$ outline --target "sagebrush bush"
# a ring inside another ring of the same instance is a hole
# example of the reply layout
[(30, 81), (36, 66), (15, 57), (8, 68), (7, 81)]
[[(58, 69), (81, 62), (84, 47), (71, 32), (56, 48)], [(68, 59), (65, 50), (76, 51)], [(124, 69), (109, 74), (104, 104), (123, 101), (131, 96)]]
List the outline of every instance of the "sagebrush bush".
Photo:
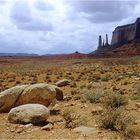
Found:
[(109, 74), (105, 74), (107, 75), (101, 76), (101, 81), (109, 81), (111, 79), (111, 75)]
[(103, 98), (104, 94), (104, 93), (102, 89), (94, 89), (90, 90), (89, 89), (86, 93), (85, 91), (85, 95), (84, 93), (86, 99), (90, 101), (90, 103), (96, 103), (100, 102), (102, 96)]
[(127, 127), (126, 127), (125, 131), (123, 133), (124, 136), (127, 137), (133, 138), (135, 136), (139, 135), (140, 131), (140, 127), (139, 129), (137, 125), (131, 125)]
[(137, 125), (136, 127), (134, 124), (134, 122), (135, 118), (128, 113), (123, 109), (122, 108), (118, 108), (114, 109), (110, 108), (111, 109), (108, 109), (102, 113), (103, 114), (99, 116), (98, 119), (99, 126), (102, 128), (114, 130), (119, 132), (123, 134), (123, 136), (128, 137), (132, 137), (137, 134), (139, 130)]
[(111, 94), (107, 94), (103, 99), (102, 102), (104, 103), (106, 107), (117, 108), (121, 106), (127, 105), (128, 103), (128, 99), (123, 95), (115, 93), (109, 93)]
[(104, 111), (102, 115), (100, 117), (99, 115), (98, 122), (100, 127), (107, 129), (115, 130), (116, 129), (115, 124), (116, 124), (116, 120), (119, 114), (120, 114), (120, 110), (115, 110), (117, 109), (114, 110), (110, 109), (105, 111)]
[(66, 122), (65, 128), (66, 127), (67, 128), (73, 128), (77, 127), (81, 125), (85, 125), (87, 121), (86, 120), (83, 116), (82, 118), (81, 115), (76, 113), (74, 110), (64, 110), (63, 114), (62, 114)]
[(133, 93), (133, 94), (130, 98), (130, 99), (135, 100), (140, 100), (140, 82), (139, 82), (134, 85), (135, 93)]

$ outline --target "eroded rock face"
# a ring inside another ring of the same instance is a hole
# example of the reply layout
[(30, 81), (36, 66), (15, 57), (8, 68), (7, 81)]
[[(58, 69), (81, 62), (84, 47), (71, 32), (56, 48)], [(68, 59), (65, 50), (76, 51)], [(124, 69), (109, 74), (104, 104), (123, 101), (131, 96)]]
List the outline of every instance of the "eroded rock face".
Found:
[(43, 105), (39, 104), (25, 104), (27, 105), (22, 105), (11, 109), (8, 115), (8, 121), (11, 123), (15, 123), (24, 124), (31, 123), (36, 124), (45, 123), (48, 118), (49, 118), (50, 114), (50, 112), (48, 108)]
[(135, 39), (136, 39), (140, 38), (140, 30), (139, 32), (140, 26), (140, 18), (138, 18), (135, 23), (122, 26), (118, 26), (114, 31), (113, 33), (111, 45), (114, 46), (119, 46), (124, 44)]
[(63, 93), (61, 89), (59, 87), (52, 85), (41, 83), (42, 84), (27, 85), (17, 86), (4, 91), (0, 93), (0, 112), (8, 112), (11, 108), (25, 104), (29, 104), (34, 103), (41, 104), (47, 106), (49, 106), (54, 99), (61, 100), (63, 99)]

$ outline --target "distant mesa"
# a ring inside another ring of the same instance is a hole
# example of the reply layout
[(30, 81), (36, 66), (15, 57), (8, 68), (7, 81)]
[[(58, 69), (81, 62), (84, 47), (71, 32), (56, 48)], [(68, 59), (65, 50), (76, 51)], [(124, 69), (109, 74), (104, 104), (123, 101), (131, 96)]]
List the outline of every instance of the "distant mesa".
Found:
[(98, 49), (93, 52), (89, 54), (91, 54), (99, 56), (105, 56), (126, 55), (139, 55), (140, 53), (140, 18), (137, 18), (136, 22), (132, 24), (125, 25), (116, 27), (112, 34), (111, 44), (110, 45), (108, 41), (108, 37), (106, 34), (106, 41), (103, 40), (101, 34), (99, 37), (98, 44)]
[(34, 54), (22, 53), (0, 53), (0, 56), (5, 56), (12, 57), (16, 56), (17, 57), (23, 57), (32, 56), (33, 57), (38, 56), (38, 54)]

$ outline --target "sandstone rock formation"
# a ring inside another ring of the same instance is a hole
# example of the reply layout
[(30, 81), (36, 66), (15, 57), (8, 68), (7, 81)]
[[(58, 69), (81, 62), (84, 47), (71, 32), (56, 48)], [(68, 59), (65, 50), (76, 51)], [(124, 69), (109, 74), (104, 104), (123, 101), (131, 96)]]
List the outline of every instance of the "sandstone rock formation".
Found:
[(8, 115), (8, 119), (10, 123), (16, 123), (25, 124), (29, 123), (38, 124), (46, 122), (50, 115), (50, 112), (48, 108), (43, 105), (39, 104), (28, 104), (20, 106), (19, 106), (11, 109)]
[(133, 40), (138, 39), (140, 38), (140, 18), (138, 18), (135, 23), (122, 26), (118, 26), (113, 32), (113, 34), (111, 44), (113, 46), (120, 46), (124, 44)]
[(91, 53), (90, 54), (93, 58), (92, 54), (93, 55), (96, 57), (100, 56), (102, 57), (106, 56), (107, 57), (115, 57), (128, 56), (139, 55), (140, 53), (139, 45), (140, 41), (140, 18), (138, 18), (135, 23), (122, 26), (118, 26), (113, 32), (112, 36), (111, 45), (109, 45), (108, 41), (108, 37), (106, 34), (106, 41), (105, 44), (103, 40), (103, 44), (102, 42), (102, 38), (103, 37), (99, 36), (99, 40), (98, 49)]
[(0, 112), (6, 112), (10, 110), (12, 108), (20, 105), (32, 103), (36, 103), (41, 104), (47, 106), (49, 106), (51, 102), (55, 99), (62, 100), (63, 98), (63, 93), (61, 89), (59, 87), (52, 85), (41, 83), (42, 84), (27, 85), (17, 86), (4, 91), (0, 93)]
[(98, 47), (99, 51), (101, 49), (103, 49), (110, 46), (108, 42), (108, 35), (106, 33), (106, 41), (104, 41), (104, 38), (102, 41), (102, 36), (101, 35), (99, 36)]

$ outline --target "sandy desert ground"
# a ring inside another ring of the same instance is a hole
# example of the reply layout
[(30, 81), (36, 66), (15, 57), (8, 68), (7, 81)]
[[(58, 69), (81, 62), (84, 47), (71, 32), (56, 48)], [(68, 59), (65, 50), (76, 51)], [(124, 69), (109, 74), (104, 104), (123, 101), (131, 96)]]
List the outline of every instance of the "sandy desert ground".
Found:
[[(17, 85), (30, 84), (42, 83), (55, 84), (57, 81), (65, 79), (71, 80), (70, 84), (60, 88), (63, 90), (64, 98), (62, 101), (56, 101), (48, 107), (53, 112), (48, 120), (53, 126), (49, 131), (41, 130), (41, 126), (30, 125), (14, 124), (8, 122), (7, 117), (8, 113), (0, 113), (0, 138), (11, 139), (26, 139), (24, 138), (33, 139), (45, 138), (50, 139), (105, 139), (140, 138), (140, 68), (140, 57), (126, 58), (118, 58), (110, 59), (112, 58), (100, 59), (84, 59), (62, 60), (55, 60), (51, 61), (44, 58), (5, 58), (0, 58), (0, 90), (1, 92), (12, 87)], [(73, 130), (79, 126), (84, 126), (89, 127), (95, 130), (90, 134), (80, 132), (78, 133)], [(116, 121), (116, 116), (119, 116), (117, 120)]]

